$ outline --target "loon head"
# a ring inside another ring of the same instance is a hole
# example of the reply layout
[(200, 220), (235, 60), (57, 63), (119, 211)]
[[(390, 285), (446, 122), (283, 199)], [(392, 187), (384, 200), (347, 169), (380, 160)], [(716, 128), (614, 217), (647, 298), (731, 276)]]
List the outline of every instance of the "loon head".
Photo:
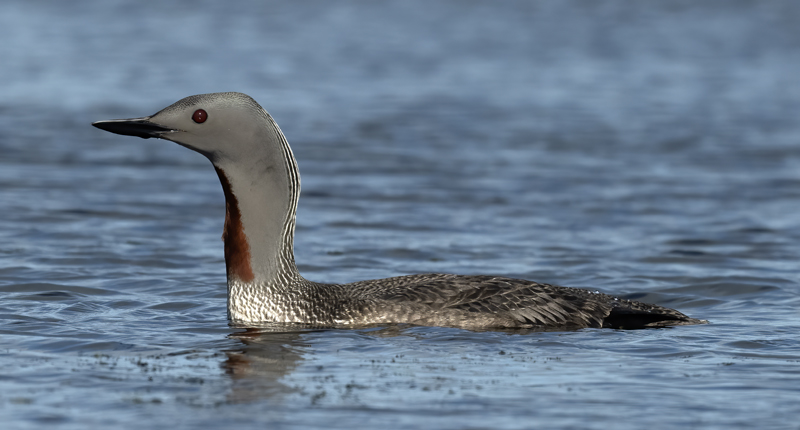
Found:
[(187, 97), (150, 116), (138, 118), (98, 121), (91, 124), (96, 127), (116, 134), (136, 136), (143, 138), (159, 138), (169, 140), (203, 154), (213, 162), (224, 160), (239, 162), (249, 159), (256, 155), (263, 155), (263, 145), (276, 141), (278, 127), (266, 111), (254, 100), (246, 94), (234, 92), (225, 92), (196, 95)]

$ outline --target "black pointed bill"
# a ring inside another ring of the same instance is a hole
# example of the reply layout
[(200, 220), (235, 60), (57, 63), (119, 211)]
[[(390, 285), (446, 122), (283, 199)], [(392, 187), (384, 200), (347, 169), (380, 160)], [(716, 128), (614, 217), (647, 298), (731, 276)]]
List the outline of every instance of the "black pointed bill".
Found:
[(100, 129), (122, 135), (136, 136), (143, 138), (161, 138), (163, 134), (172, 132), (179, 131), (150, 121), (150, 117), (145, 117), (141, 118), (124, 119), (112, 120), (108, 120), (93, 122), (92, 125)]

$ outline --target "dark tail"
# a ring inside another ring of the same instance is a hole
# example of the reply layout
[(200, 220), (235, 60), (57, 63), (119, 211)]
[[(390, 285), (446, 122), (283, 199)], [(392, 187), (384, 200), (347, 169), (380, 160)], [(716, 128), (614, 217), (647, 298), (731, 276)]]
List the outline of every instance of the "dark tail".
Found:
[(625, 301), (617, 306), (612, 307), (610, 314), (603, 321), (603, 328), (626, 329), (639, 329), (701, 324), (707, 324), (708, 320), (702, 320), (689, 317), (678, 311), (668, 308), (631, 301)]

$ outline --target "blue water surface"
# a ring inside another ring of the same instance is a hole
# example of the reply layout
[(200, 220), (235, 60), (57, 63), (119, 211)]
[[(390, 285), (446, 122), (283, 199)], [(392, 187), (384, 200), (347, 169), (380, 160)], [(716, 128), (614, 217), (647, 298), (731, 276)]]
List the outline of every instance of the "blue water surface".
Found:
[[(126, 0), (85, 2), (7, 0), (0, 4), (0, 375), (0, 419), (3, 428), (337, 428), (547, 429), (800, 428), (800, 246), (800, 3), (793, 1), (566, 1), (238, 2), (184, 1), (154, 4)], [(474, 332), (449, 328), (392, 326), (355, 330), (310, 330), (277, 325), (249, 331), (227, 324), (222, 228), (225, 199), (209, 161), (171, 142), (115, 136), (90, 127), (92, 120), (146, 116), (189, 94), (236, 90), (250, 94), (274, 116), (289, 140), (301, 170), (303, 187), (297, 221), (296, 256), (302, 275), (319, 282), (344, 282), (422, 272), (503, 275), (590, 289), (675, 308), (712, 324), (657, 330), (623, 331), (588, 329), (570, 332)]]

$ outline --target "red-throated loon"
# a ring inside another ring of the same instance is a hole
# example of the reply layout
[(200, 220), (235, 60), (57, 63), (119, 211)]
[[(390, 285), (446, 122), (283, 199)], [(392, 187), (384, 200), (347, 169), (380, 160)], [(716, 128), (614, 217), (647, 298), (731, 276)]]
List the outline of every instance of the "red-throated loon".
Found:
[(118, 134), (170, 140), (204, 155), (211, 161), (220, 179), (226, 200), (226, 213), (223, 236), (228, 288), (228, 317), (236, 323), (289, 322), (326, 326), (355, 326), (390, 323), (458, 327), (470, 329), (504, 328), (575, 329), (588, 327), (631, 328), (658, 327), (706, 323), (668, 308), (622, 299), (591, 291), (494, 276), (467, 276), (447, 274), (421, 274), (343, 284), (323, 284), (305, 280), (296, 269), (293, 251), (295, 216), (300, 190), (300, 178), (295, 158), (281, 130), (269, 114), (250, 97), (241, 93), (229, 92), (189, 96), (149, 117), (94, 122), (95, 127)]

